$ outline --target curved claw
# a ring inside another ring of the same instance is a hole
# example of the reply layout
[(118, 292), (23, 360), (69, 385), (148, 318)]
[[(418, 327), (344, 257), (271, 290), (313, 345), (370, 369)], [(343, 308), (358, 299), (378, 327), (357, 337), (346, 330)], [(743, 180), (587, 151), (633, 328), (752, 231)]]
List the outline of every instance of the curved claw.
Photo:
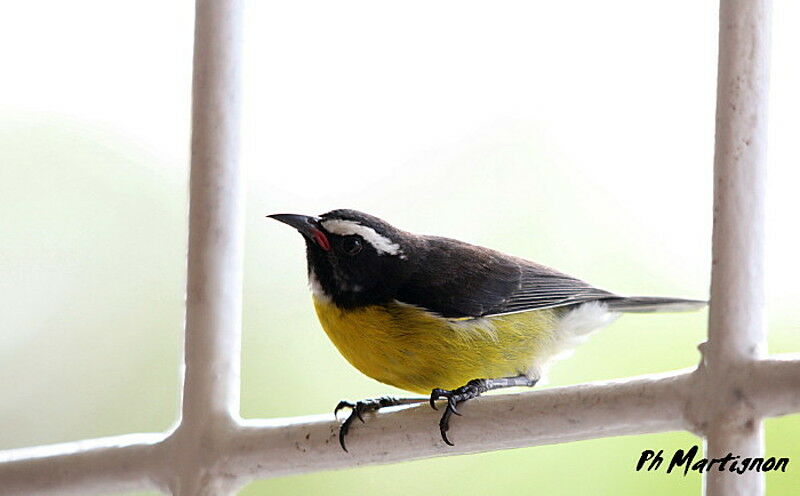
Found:
[(449, 397), (451, 398), (448, 398), (448, 409), (454, 414), (458, 416), (462, 416), (462, 414), (458, 411), (456, 407), (457, 406), (457, 402), (453, 397)]
[(438, 409), (435, 404), (435, 401), (441, 397), (442, 397), (445, 392), (445, 390), (438, 388), (432, 390), (429, 401), (430, 405), (434, 410), (438, 410)]
[(345, 442), (345, 438), (349, 430), (349, 422), (348, 424), (349, 417), (340, 427), (339, 433), (338, 437), (340, 445), (345, 452), (348, 452)]
[(359, 418), (363, 423), (364, 421), (360, 414), (359, 410), (361, 410), (358, 404), (355, 404), (352, 411), (345, 421), (341, 424), (339, 432), (339, 441), (340, 445), (345, 452), (349, 452), (347, 448), (346, 449), (345, 439), (349, 431), (351, 425), (355, 418)]
[(333, 413), (334, 413), (335, 418), (337, 416), (338, 412), (339, 411), (344, 408), (348, 408), (355, 409), (356, 405), (346, 400), (341, 400), (336, 406)]
[(446, 431), (442, 431), (441, 434), (443, 441), (448, 445), (452, 447), (454, 447), (454, 443), (453, 443), (447, 438)]
[(340, 427), (338, 436), (340, 445), (345, 452), (348, 452), (345, 441), (353, 422), (357, 418), (363, 423), (365, 423), (364, 414), (377, 411), (381, 408), (403, 404), (416, 403), (418, 399), (399, 399), (387, 396), (379, 398), (359, 401), (355, 403), (345, 400), (340, 401), (334, 410), (334, 416), (343, 408), (350, 408), (351, 411)]
[(451, 413), (451, 409), (448, 407), (445, 411), (440, 420), (439, 424), (440, 428), (440, 432), (442, 439), (446, 444), (450, 446), (454, 446), (454, 444), (449, 440), (447, 436), (447, 432), (449, 429), (449, 420)]

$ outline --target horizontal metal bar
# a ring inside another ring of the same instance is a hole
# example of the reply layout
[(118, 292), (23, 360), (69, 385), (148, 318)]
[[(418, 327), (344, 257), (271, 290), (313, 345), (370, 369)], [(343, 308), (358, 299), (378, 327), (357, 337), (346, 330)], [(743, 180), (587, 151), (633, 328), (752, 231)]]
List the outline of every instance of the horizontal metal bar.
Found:
[[(491, 395), (468, 402), (458, 409), (465, 415), (453, 418), (450, 435), (456, 447), (444, 446), (438, 434), (438, 415), (427, 404), (391, 409), (367, 418), (366, 424), (356, 423), (348, 437), (349, 454), (342, 451), (337, 442), (338, 423), (331, 414), (289, 418), (240, 421), (207, 457), (206, 475), (242, 484), (257, 479), (359, 466), (615, 436), (697, 429), (696, 404), (706, 400), (696, 393), (705, 379), (702, 368), (605, 382), (554, 388), (515, 394)], [(178, 461), (171, 459), (170, 438), (163, 434), (138, 434), (0, 452), (0, 495), (106, 494), (119, 491), (164, 490)], [(800, 412), (800, 354), (789, 354), (742, 365), (736, 386), (753, 407), (755, 416), (768, 417)]]
[(87, 494), (105, 494), (138, 490), (165, 490), (154, 476), (159, 472), (159, 446), (166, 438), (165, 434), (133, 434), (28, 448), (17, 449), (0, 452), (0, 494), (20, 496)]
[(362, 424), (355, 423), (348, 436), (349, 453), (342, 452), (337, 440), (338, 424), (329, 415), (284, 421), (246, 420), (232, 440), (225, 456), (229, 465), (227, 471), (235, 470), (245, 481), (324, 470), (411, 460), (439, 456), (447, 456), (621, 435), (680, 430), (686, 428), (682, 410), (691, 373), (684, 371), (676, 374), (643, 377), (618, 381), (547, 389), (536, 392), (496, 395), (479, 398), (459, 407), (462, 417), (453, 417), (449, 436), (456, 446), (446, 446), (439, 436), (438, 421), (442, 411), (433, 411), (427, 403), (389, 413), (379, 413)]
[(781, 416), (800, 412), (800, 353), (774, 355), (767, 359), (757, 361), (751, 364), (748, 376), (748, 383), (745, 387), (753, 404), (761, 417), (766, 418)]

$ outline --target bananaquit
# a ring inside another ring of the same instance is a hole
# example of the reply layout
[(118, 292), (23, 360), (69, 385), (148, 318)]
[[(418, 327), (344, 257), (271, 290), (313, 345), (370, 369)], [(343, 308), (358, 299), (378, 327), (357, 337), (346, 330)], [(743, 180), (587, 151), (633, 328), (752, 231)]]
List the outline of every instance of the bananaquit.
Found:
[[(452, 445), (447, 435), (451, 414), (459, 414), (456, 406), (489, 390), (517, 386), (534, 386), (551, 358), (577, 344), (587, 334), (608, 324), (624, 312), (684, 311), (704, 307), (705, 301), (658, 297), (629, 297), (617, 295), (547, 267), (486, 248), (443, 237), (413, 234), (399, 229), (378, 218), (355, 210), (338, 209), (317, 217), (280, 213), (269, 217), (295, 228), (304, 236), (307, 250), (308, 276), (314, 304), (321, 325), (341, 354), (361, 372), (379, 381), (409, 391), (427, 394), (432, 408), (438, 398), (448, 400), (439, 424), (443, 442)], [(383, 407), (420, 402), (420, 398), (381, 398), (353, 403), (341, 401), (334, 411), (347, 407), (353, 410), (340, 427), (339, 440), (346, 452), (345, 437), (354, 419)]]

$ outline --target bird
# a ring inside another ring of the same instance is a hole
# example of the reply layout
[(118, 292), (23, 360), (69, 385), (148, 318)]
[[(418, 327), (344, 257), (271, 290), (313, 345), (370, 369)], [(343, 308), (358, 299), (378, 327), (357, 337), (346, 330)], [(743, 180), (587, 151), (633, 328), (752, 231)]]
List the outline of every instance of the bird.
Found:
[(532, 387), (540, 380), (548, 365), (558, 356), (574, 348), (592, 332), (612, 323), (621, 313), (699, 310), (708, 303), (704, 300), (643, 296), (622, 296), (594, 286), (582, 280), (528, 260), (450, 238), (406, 232), (373, 215), (350, 209), (336, 209), (320, 215), (276, 214), (266, 216), (295, 228), (305, 239), (308, 281), (316, 314), (324, 331), (346, 360), (364, 374), (380, 382), (414, 393), (426, 394), (424, 398), (399, 398), (388, 396), (354, 402), (344, 400), (335, 406), (334, 416), (345, 407), (352, 411), (339, 428), (339, 446), (347, 452), (345, 439), (355, 418), (364, 422), (364, 414), (387, 407), (428, 401), (435, 410), (437, 400), (447, 400), (439, 422), (439, 433), (444, 443), (454, 446), (447, 435), (452, 415), (461, 415), (458, 406), (491, 390), (519, 386)]

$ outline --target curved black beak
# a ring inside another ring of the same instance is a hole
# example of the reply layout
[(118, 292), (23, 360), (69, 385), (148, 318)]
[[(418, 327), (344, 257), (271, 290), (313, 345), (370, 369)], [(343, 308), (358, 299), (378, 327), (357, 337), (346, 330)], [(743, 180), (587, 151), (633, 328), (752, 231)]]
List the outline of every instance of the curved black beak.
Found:
[(309, 236), (312, 236), (312, 229), (319, 230), (319, 221), (317, 217), (294, 214), (274, 214), (266, 216), (288, 225), (296, 229), (302, 234)]
[(267, 217), (277, 220), (294, 228), (304, 236), (316, 242), (323, 250), (330, 251), (330, 242), (320, 226), (319, 218), (313, 216), (309, 216), (296, 214), (274, 214)]

